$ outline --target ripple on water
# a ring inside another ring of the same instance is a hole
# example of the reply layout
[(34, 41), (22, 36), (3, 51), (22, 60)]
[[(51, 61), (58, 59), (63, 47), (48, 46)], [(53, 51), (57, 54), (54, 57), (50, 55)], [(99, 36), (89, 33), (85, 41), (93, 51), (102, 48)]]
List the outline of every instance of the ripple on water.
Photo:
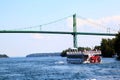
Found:
[(56, 57), (44, 57), (40, 58), (17, 58), (1, 59), (0, 62), (0, 80), (109, 80), (119, 80), (120, 76), (119, 77), (120, 69), (120, 62), (109, 59), (105, 59), (103, 60), (104, 62), (100, 64), (69, 64), (66, 62), (66, 58)]

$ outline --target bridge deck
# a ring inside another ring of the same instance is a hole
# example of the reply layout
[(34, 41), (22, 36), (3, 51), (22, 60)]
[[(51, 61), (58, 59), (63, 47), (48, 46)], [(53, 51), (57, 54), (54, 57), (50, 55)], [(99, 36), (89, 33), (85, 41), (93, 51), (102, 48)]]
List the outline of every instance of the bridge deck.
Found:
[(5, 30), (1, 30), (0, 33), (37, 33), (50, 34), (70, 34), (74, 35), (72, 34), (83, 35), (92, 35), (105, 36), (115, 36), (117, 34), (111, 33), (97, 33), (83, 32), (69, 32), (55, 31), (14, 31), (10, 30), (12, 31), (8, 30), (10, 31)]

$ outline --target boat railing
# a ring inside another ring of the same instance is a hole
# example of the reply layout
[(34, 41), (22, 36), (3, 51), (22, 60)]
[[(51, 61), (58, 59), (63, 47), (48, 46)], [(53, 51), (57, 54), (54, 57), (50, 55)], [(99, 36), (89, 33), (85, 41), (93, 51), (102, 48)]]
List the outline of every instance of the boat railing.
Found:
[(93, 55), (91, 54), (96, 55), (101, 55), (101, 51), (84, 51), (83, 54), (90, 54)]
[(73, 55), (71, 54), (77, 55), (78, 54), (82, 54), (82, 52), (81, 51), (78, 51), (74, 52), (67, 52), (67, 55)]

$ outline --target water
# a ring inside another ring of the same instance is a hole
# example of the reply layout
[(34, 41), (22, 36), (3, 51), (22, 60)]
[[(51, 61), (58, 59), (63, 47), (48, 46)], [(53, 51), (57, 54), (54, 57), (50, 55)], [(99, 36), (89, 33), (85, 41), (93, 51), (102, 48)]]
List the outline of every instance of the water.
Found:
[(16, 58), (0, 59), (0, 80), (120, 80), (120, 61), (117, 61), (112, 58), (105, 58), (103, 59), (103, 63), (99, 64), (69, 64), (66, 62), (66, 58), (58, 57), (39, 57), (35, 58)]

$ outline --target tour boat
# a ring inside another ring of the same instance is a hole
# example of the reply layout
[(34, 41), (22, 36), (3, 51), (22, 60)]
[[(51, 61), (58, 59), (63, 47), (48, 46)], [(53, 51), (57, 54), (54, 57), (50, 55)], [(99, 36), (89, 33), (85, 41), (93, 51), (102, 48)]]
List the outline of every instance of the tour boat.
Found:
[(96, 51), (98, 50), (94, 51), (96, 50), (92, 51), (86, 51), (86, 50), (82, 52), (77, 50), (78, 49), (69, 49), (71, 50), (67, 52), (67, 62), (70, 63), (76, 63), (74, 64), (78, 63), (76, 64), (83, 63), (100, 63), (101, 61), (101, 57), (100, 54), (101, 56), (101, 51)]

